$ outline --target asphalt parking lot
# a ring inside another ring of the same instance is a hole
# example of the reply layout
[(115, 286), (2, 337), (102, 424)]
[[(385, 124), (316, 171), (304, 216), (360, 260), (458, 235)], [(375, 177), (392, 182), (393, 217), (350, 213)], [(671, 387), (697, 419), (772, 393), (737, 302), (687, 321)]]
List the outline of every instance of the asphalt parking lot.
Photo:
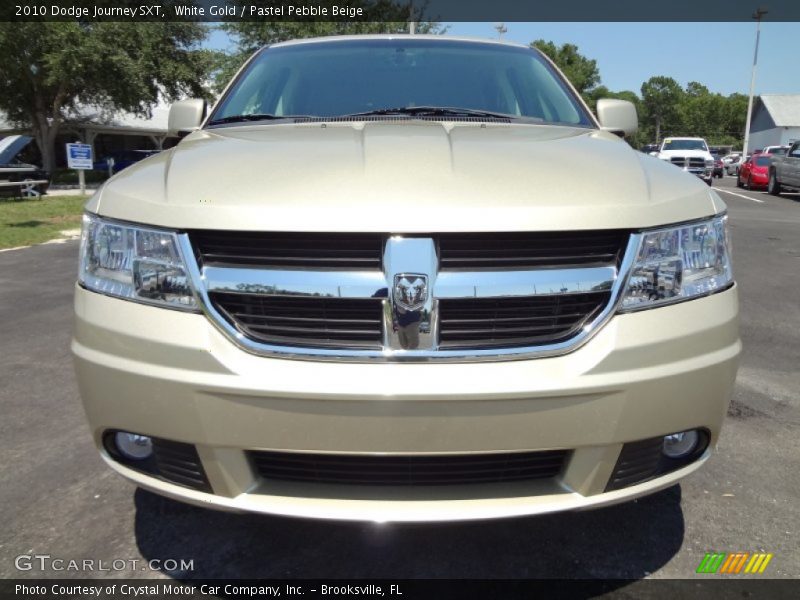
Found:
[(15, 556), (36, 553), (67, 559), (192, 559), (193, 572), (157, 573), (128, 568), (98, 576), (136, 577), (395, 578), (525, 578), (548, 577), (589, 578), (691, 578), (705, 552), (763, 551), (775, 554), (767, 573), (773, 577), (800, 578), (800, 193), (777, 198), (762, 192), (737, 189), (731, 176), (715, 184), (729, 208), (734, 250), (734, 264), (740, 291), (744, 351), (735, 393), (717, 453), (705, 467), (676, 486), (636, 502), (585, 512), (488, 522), (434, 525), (386, 525), (325, 522), (220, 513), (182, 505), (137, 489), (104, 466), (93, 448), (79, 401), (68, 348), (71, 328), (71, 299), (76, 270), (77, 243), (52, 244), (0, 253), (0, 546), (0, 577), (87, 577), (93, 573), (16, 570)]

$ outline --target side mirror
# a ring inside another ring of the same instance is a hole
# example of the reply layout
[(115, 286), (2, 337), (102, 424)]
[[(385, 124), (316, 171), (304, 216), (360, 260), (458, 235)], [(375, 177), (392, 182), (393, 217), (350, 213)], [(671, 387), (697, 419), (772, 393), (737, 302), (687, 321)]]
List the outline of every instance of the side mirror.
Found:
[(173, 135), (194, 130), (199, 127), (205, 115), (206, 104), (205, 100), (199, 99), (188, 99), (173, 103), (170, 108), (168, 119), (168, 127), (169, 133)]
[(634, 104), (628, 101), (615, 99), (601, 99), (597, 101), (597, 116), (602, 129), (616, 134), (622, 136), (634, 135), (638, 129), (638, 117)]

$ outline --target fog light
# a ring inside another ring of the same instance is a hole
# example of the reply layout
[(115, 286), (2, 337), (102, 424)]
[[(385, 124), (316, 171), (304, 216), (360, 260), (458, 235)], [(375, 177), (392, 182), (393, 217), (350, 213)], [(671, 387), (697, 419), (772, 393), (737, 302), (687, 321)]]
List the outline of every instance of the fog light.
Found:
[(126, 458), (134, 460), (144, 460), (151, 456), (153, 451), (151, 438), (147, 436), (125, 432), (117, 432), (114, 439), (116, 447), (122, 455)]
[(698, 443), (699, 437), (695, 429), (690, 431), (680, 432), (665, 436), (664, 439), (662, 451), (667, 457), (676, 459), (685, 457), (692, 453), (696, 448)]

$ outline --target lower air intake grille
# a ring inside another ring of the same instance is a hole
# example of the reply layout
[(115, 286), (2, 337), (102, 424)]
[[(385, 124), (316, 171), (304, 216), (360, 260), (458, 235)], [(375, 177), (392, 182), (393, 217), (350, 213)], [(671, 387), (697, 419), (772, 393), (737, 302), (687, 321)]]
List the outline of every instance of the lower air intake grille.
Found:
[(663, 437), (658, 437), (624, 444), (614, 471), (607, 487), (607, 491), (619, 489), (649, 480), (656, 476), (659, 472), (662, 455)]
[(153, 450), (156, 468), (159, 475), (168, 481), (188, 487), (204, 491), (211, 491), (211, 489), (196, 449), (194, 445), (166, 440), (158, 438), (153, 438)]
[(694, 450), (687, 456), (680, 458), (669, 458), (662, 451), (664, 440), (663, 436), (632, 442), (624, 443), (616, 465), (605, 491), (621, 489), (633, 485), (641, 483), (670, 472), (692, 463), (702, 456), (709, 444), (710, 438), (707, 430), (698, 428), (698, 443)]
[(265, 296), (256, 294), (212, 293), (210, 297), (213, 304), (228, 321), (247, 337), (261, 343), (302, 347), (330, 347), (356, 349), (381, 349), (383, 308), (381, 299), (359, 299)]
[(103, 444), (108, 453), (113, 459), (130, 468), (173, 483), (201, 491), (208, 492), (212, 491), (195, 446), (191, 444), (167, 440), (162, 438), (150, 437), (153, 451), (151, 455), (144, 459), (135, 460), (125, 456), (118, 450), (115, 441), (116, 430), (107, 430), (103, 437)]
[(566, 450), (534, 452), (491, 454), (404, 456), (341, 455), (251, 451), (249, 455), (259, 475), (266, 479), (299, 481), (334, 484), (415, 486), (413, 485), (447, 485), (504, 482), (552, 478), (560, 473), (568, 453)]
[(440, 349), (478, 349), (498, 347), (519, 347), (557, 343), (568, 339), (574, 335), (587, 323), (594, 319), (608, 303), (610, 294), (606, 291), (580, 294), (526, 297), (492, 298), (444, 299), (439, 302), (440, 330)]

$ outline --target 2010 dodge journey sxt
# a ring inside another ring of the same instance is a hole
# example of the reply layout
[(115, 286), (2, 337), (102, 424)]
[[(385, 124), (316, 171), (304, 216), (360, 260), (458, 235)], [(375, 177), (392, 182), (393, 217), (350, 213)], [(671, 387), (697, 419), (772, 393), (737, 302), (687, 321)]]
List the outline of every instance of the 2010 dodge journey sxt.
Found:
[(737, 295), (730, 262), (725, 206), (713, 190), (676, 167), (633, 150), (621, 137), (637, 129), (634, 105), (618, 100), (599, 100), (595, 117), (552, 63), (535, 49), (502, 43), (427, 36), (368, 36), (305, 40), (268, 46), (251, 57), (207, 116), (202, 100), (184, 100), (171, 107), (170, 129), (187, 134), (177, 146), (116, 174), (88, 202), (83, 226), (73, 348), (81, 393), (94, 439), (105, 462), (138, 485), (176, 499), (222, 509), (324, 518), (410, 521), (489, 518), (592, 507), (623, 501), (672, 485), (708, 460), (720, 433), (740, 354)]

